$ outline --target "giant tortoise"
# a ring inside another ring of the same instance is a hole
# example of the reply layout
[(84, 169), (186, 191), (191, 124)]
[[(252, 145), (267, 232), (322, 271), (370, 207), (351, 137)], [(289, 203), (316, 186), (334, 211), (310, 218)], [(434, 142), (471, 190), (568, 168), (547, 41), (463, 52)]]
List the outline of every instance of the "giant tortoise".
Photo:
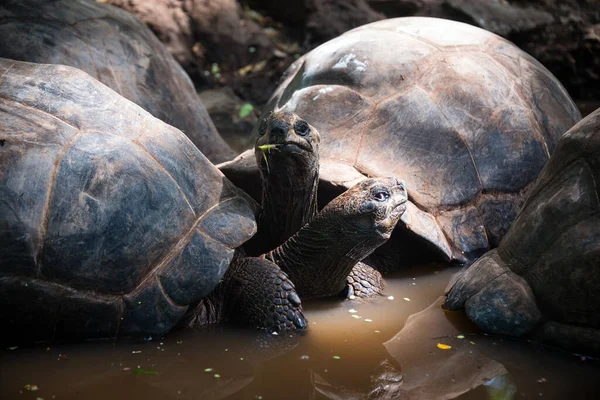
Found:
[[(291, 281), (271, 259), (283, 265), (300, 262), (302, 257), (315, 258), (317, 267), (349, 268), (387, 239), (402, 212), (407, 192), (395, 177), (366, 180), (332, 201), (314, 220), (265, 257), (245, 257), (243, 250), (235, 252), (255, 231), (254, 201), (233, 186), (180, 131), (162, 122), (81, 71), (70, 67), (28, 63), (0, 58), (0, 115), (4, 122), (0, 129), (0, 319), (11, 340), (20, 341), (101, 337), (124, 335), (162, 335), (178, 323), (192, 325), (232, 320), (256, 327), (278, 330), (306, 328), (300, 300)], [(348, 236), (340, 247), (341, 257), (332, 257), (331, 244), (336, 244), (341, 236)]]
[[(432, 253), (428, 245), (421, 247), (417, 243), (430, 243), (445, 260), (465, 261), (498, 244), (514, 218), (525, 192), (548, 159), (561, 135), (582, 117), (562, 85), (538, 62), (506, 40), (494, 34), (466, 24), (434, 18), (411, 17), (380, 21), (354, 29), (312, 50), (290, 66), (264, 112), (285, 110), (297, 113), (321, 132), (320, 198), (325, 202), (364, 177), (395, 176), (405, 180), (409, 196), (407, 209), (392, 240), (390, 256), (393, 263), (399, 258), (406, 261)], [(255, 198), (259, 198), (259, 174), (250, 149), (231, 161), (218, 165), (225, 175)], [(406, 251), (397, 251), (404, 242)]]
[(535, 332), (542, 341), (571, 350), (600, 356), (600, 185), (600, 108), (574, 126), (561, 138), (555, 151), (537, 179), (516, 219), (497, 249), (488, 252), (462, 274), (447, 295), (446, 306), (450, 309), (465, 308), (467, 314), (483, 331), (518, 336)]
[[(253, 201), (228, 181), (180, 131), (162, 122), (80, 70), (71, 67), (28, 63), (0, 58), (0, 254), (0, 319), (6, 339), (20, 342), (40, 340), (106, 337), (122, 335), (162, 335), (190, 313), (213, 322), (214, 315), (206, 315), (207, 304), (198, 301), (206, 298), (212, 311), (217, 306), (232, 312), (228, 316), (219, 311), (218, 318), (230, 317), (258, 327), (284, 329), (306, 327), (299, 299), (291, 283), (275, 264), (264, 259), (234, 257), (235, 250), (256, 232)], [(275, 295), (288, 303), (285, 310), (268, 309)], [(213, 297), (208, 296), (223, 278), (224, 282)]]
[(68, 65), (81, 69), (163, 121), (183, 131), (210, 161), (217, 162), (227, 160), (235, 155), (218, 133), (201, 102), (190, 79), (164, 46), (144, 24), (128, 13), (116, 7), (94, 1), (82, 0), (10, 0), (0, 2), (0, 57), (30, 62)]

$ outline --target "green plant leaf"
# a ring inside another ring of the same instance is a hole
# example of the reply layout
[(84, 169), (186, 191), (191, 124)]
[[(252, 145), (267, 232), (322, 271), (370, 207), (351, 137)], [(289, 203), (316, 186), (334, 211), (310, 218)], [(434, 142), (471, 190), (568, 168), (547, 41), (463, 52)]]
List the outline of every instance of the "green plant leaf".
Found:
[(249, 103), (244, 103), (240, 109), (239, 114), (240, 119), (241, 118), (246, 118), (254, 109), (254, 107)]

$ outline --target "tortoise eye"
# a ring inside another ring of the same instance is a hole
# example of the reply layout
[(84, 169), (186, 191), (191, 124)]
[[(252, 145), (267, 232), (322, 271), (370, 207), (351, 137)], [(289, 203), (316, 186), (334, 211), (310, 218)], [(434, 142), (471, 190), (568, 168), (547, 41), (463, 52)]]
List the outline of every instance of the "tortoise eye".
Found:
[(383, 202), (389, 199), (390, 197), (390, 195), (388, 191), (387, 190), (383, 190), (379, 189), (381, 190), (375, 190), (372, 194), (373, 197), (376, 201)]
[(310, 133), (310, 129), (308, 125), (305, 121), (300, 120), (295, 123), (294, 128), (295, 132), (299, 135), (302, 136), (306, 136)]

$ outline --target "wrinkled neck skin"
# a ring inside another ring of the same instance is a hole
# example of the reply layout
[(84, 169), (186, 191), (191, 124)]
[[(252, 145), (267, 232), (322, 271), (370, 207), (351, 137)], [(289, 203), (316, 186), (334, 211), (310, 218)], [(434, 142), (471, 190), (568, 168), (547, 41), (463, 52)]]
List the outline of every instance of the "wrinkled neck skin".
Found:
[(318, 155), (310, 154), (313, 158), (289, 156), (284, 159), (279, 157), (272, 157), (268, 171), (261, 168), (262, 180), (262, 198), (261, 202), (262, 210), (258, 217), (258, 232), (252, 240), (253, 244), (248, 251), (251, 255), (261, 255), (279, 246), (297, 232), (317, 214), (317, 204), (318, 174), (319, 168)]
[(304, 227), (282, 245), (267, 254), (266, 257), (277, 264), (289, 277), (294, 284), (298, 293), (302, 299), (335, 296), (343, 292), (346, 286), (346, 278), (356, 263), (360, 261), (371, 253), (387, 239), (374, 235), (370, 232), (362, 232), (346, 218), (334, 215), (335, 210), (330, 211), (326, 208), (314, 218), (312, 222)]

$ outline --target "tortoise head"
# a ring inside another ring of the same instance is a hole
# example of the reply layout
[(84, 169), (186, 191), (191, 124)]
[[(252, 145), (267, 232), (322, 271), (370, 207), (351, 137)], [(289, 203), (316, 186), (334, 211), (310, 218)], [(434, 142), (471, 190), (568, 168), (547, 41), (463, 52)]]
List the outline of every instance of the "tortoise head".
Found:
[(393, 177), (366, 179), (360, 182), (333, 200), (324, 208), (322, 212), (334, 213), (344, 219), (347, 228), (362, 236), (370, 236), (385, 240), (389, 239), (395, 226), (406, 209), (407, 193), (405, 185), (403, 181)]
[[(262, 174), (286, 174), (303, 173), (306, 168), (312, 173), (318, 172), (318, 155), (320, 136), (317, 130), (293, 112), (282, 110), (280, 111), (272, 112), (260, 121), (257, 130), (257, 137), (254, 149), (257, 163)], [(285, 171), (278, 170), (285, 165)]]

